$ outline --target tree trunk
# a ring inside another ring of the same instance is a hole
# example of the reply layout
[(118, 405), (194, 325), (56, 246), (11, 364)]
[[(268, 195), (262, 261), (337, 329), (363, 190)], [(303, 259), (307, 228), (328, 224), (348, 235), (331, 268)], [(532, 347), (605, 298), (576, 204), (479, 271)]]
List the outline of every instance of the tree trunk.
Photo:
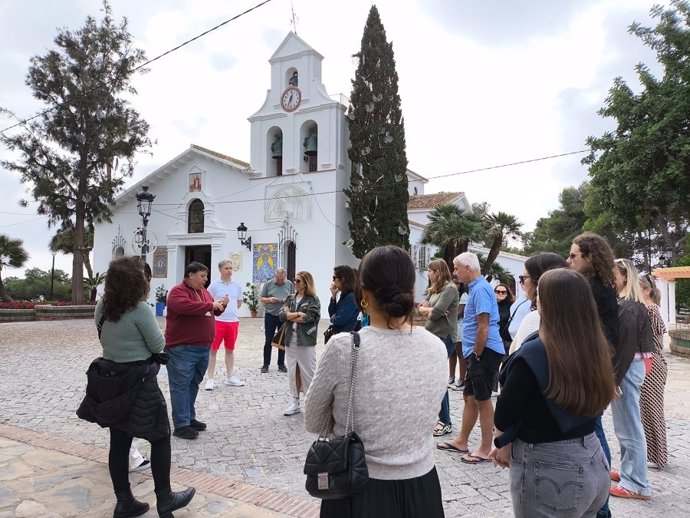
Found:
[(500, 248), (503, 242), (503, 236), (501, 232), (495, 236), (484, 266), (481, 272), (484, 276), (490, 271), (492, 266), (496, 259), (500, 251)]
[(76, 205), (76, 218), (74, 232), (74, 243), (72, 271), (72, 302), (75, 304), (83, 304), (84, 300), (83, 285), (83, 255), (82, 251), (84, 244), (84, 216), (85, 210), (83, 201), (78, 201)]
[(13, 300), (6, 291), (6, 290), (2, 281), (1, 274), (0, 277), (0, 299), (4, 302), (12, 302)]

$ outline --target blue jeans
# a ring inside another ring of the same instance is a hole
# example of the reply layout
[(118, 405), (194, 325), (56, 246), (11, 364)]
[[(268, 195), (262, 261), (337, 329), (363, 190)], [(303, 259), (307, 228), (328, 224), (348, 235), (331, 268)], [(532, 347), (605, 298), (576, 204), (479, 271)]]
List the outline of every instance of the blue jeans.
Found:
[[(264, 319), (265, 340), (264, 349), (264, 354), (263, 367), (269, 368), (271, 361), (271, 355), (273, 347), (271, 344), (277, 329), (281, 324), (279, 317), (266, 313)], [(278, 367), (285, 367), (285, 350), (278, 350)]]
[(190, 345), (179, 345), (165, 349), (169, 356), (167, 367), (174, 429), (189, 426), (191, 421), (196, 418), (194, 407), (200, 384), (208, 367), (210, 346)]
[(581, 438), (534, 444), (528, 444), (516, 438), (512, 445), (509, 473), (511, 498), (515, 518), (558, 518), (593, 516), (607, 497), (610, 485), (609, 467), (597, 437), (593, 433)]
[[(610, 467), (611, 464), (611, 455), (610, 450), (603, 427), (602, 416), (596, 417), (595, 426), (595, 433), (598, 438), (607, 462)], [(606, 501), (597, 513), (597, 517), (602, 518), (607, 518), (611, 516), (609, 505), (609, 499), (607, 495)]]
[(641, 421), (640, 408), (639, 404), (641, 387), (645, 377), (645, 370), (644, 361), (640, 358), (634, 358), (620, 385), (622, 393), (621, 397), (611, 403), (611, 408), (615, 433), (620, 444), (621, 456), (620, 474), (621, 478), (619, 485), (632, 492), (646, 496), (650, 496), (651, 492), (647, 469), (647, 445)]
[[(448, 391), (447, 389), (445, 395), (442, 401), (441, 409), (439, 413), (439, 422), (446, 424), (452, 424), (451, 419), (449, 405), (449, 400)], [(450, 335), (449, 335), (442, 339), (447, 349), (448, 359), (455, 351), (455, 345)]]

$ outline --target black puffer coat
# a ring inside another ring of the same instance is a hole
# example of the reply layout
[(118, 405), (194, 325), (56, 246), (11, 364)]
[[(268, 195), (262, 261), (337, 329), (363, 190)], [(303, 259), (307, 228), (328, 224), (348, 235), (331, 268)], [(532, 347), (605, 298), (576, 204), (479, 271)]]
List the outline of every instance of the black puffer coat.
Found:
[(151, 360), (126, 363), (118, 363), (102, 358), (98, 358), (91, 363), (87, 372), (88, 383), (85, 396), (77, 412), (79, 418), (98, 424), (102, 427), (113, 427), (123, 431), (133, 437), (138, 437), (153, 442), (171, 434), (165, 399), (158, 385), (156, 376), (160, 368), (159, 364)]

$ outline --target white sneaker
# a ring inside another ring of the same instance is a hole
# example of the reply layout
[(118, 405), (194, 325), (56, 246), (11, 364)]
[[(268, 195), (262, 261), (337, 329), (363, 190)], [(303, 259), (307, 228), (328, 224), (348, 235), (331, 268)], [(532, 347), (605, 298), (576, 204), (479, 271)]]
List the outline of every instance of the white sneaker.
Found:
[(292, 404), (286, 409), (285, 408), (284, 415), (287, 416), (291, 416), (300, 412), (301, 411), (300, 406), (299, 400), (294, 400)]
[(135, 472), (144, 470), (149, 469), (151, 468), (151, 464), (149, 460), (144, 458), (141, 463), (137, 466), (130, 469), (129, 468), (129, 472)]
[(240, 387), (245, 385), (244, 381), (238, 379), (238, 378), (234, 376), (229, 379), (225, 380), (225, 385), (236, 387)]
[(205, 390), (210, 391), (214, 389), (214, 386), (215, 384), (213, 379), (208, 379), (205, 386)]

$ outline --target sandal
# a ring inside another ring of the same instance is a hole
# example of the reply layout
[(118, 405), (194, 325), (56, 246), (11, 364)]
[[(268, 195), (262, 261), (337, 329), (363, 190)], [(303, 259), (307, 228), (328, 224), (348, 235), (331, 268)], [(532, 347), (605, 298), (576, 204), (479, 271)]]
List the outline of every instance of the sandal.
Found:
[(646, 500), (650, 500), (652, 496), (643, 495), (633, 492), (619, 485), (611, 488), (609, 492), (610, 496), (632, 499)]
[(445, 435), (452, 432), (452, 424), (445, 424), (440, 421), (438, 421), (433, 431), (433, 435), (437, 437)]

